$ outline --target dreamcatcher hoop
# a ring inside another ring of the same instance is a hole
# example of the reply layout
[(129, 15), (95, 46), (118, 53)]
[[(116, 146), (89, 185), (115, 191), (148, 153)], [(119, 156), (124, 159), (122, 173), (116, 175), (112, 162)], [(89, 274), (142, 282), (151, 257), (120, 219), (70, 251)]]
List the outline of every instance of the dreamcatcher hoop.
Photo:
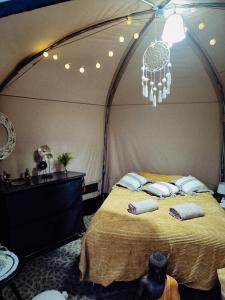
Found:
[(157, 106), (157, 102), (160, 103), (166, 98), (169, 93), (170, 95), (171, 75), (170, 70), (171, 66), (170, 59), (170, 50), (168, 46), (164, 41), (157, 41), (152, 42), (145, 51), (143, 56), (142, 77), (143, 96), (149, 99), (153, 104), (153, 106)]
[(159, 71), (170, 62), (170, 51), (168, 47), (164, 42), (160, 41), (154, 41), (156, 42), (152, 42), (145, 51), (143, 57), (143, 63), (148, 71), (150, 72), (154, 72)]

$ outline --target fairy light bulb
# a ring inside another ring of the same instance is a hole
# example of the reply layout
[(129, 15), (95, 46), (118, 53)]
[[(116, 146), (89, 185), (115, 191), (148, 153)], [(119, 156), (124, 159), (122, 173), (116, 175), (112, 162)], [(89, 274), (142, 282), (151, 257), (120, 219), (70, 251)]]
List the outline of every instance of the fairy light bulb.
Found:
[(127, 26), (128, 25), (132, 24), (132, 18), (133, 17), (129, 16), (127, 18), (126, 24), (127, 22)]
[(199, 30), (203, 30), (205, 27), (205, 26), (204, 22), (201, 22), (201, 24), (200, 22), (198, 26)]
[(71, 68), (69, 67), (71, 67), (69, 63), (66, 63), (64, 67), (66, 68), (64, 69), (68, 69), (67, 70)]
[(216, 43), (216, 39), (214, 38), (212, 38), (209, 43), (210, 43), (211, 46), (214, 46)]
[(138, 39), (139, 38), (139, 34), (138, 33), (134, 33), (133, 37), (135, 38), (133, 39)]
[(119, 38), (119, 42), (122, 43), (123, 43), (125, 39), (123, 38), (125, 37), (121, 36)]
[(46, 59), (49, 55), (47, 51), (44, 51), (43, 54), (43, 55)]
[(188, 29), (185, 25), (184, 28), (185, 34), (188, 30)]
[(56, 54), (53, 55), (53, 60), (58, 60), (58, 55)]
[(96, 68), (99, 69), (100, 69), (101, 65), (98, 61), (96, 64)]
[(109, 57), (113, 57), (113, 51), (109, 51), (108, 53)]
[(80, 73), (84, 73), (85, 71), (84, 67), (80, 67), (79, 71)]

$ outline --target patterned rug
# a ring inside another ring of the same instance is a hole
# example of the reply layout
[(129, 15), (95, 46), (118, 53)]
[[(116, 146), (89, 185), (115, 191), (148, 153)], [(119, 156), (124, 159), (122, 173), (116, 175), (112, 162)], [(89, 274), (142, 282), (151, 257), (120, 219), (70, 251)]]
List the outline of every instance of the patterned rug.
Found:
[[(81, 240), (76, 240), (66, 245), (30, 261), (24, 267), (22, 271), (14, 281), (15, 284), (24, 300), (31, 300), (36, 295), (44, 290), (55, 289), (68, 292), (69, 296), (68, 300), (119, 300), (132, 300), (135, 292), (137, 283), (133, 282), (127, 283), (115, 283), (106, 288), (102, 287), (102, 286), (86, 282), (79, 282), (79, 270), (78, 266), (79, 262), (80, 246)], [(15, 300), (16, 298), (9, 287), (5, 287), (3, 291), (3, 296), (5, 300)], [(87, 227), (91, 218), (86, 216), (84, 220)]]
[[(88, 282), (79, 282), (79, 270), (78, 266), (79, 262), (80, 246), (81, 240), (77, 240), (57, 249), (30, 261), (24, 267), (21, 273), (16, 278), (14, 282), (24, 300), (30, 300), (36, 295), (44, 290), (55, 289), (68, 292), (69, 296), (68, 300), (133, 300), (135, 296), (137, 287), (137, 281), (129, 282), (122, 282), (114, 283), (105, 288), (99, 285)], [(220, 300), (220, 288), (218, 287), (208, 292), (195, 290), (180, 286), (181, 300)], [(3, 290), (3, 295), (5, 300), (17, 300), (9, 287), (5, 287)], [(92, 216), (84, 217), (85, 226), (87, 227), (91, 220)]]

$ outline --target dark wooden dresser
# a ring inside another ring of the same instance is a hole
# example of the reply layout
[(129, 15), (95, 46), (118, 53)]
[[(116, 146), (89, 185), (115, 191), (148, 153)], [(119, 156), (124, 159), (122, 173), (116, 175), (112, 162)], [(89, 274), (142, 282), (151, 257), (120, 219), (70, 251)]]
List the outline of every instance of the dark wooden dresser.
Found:
[(81, 232), (85, 230), (82, 213), (82, 185), (85, 174), (76, 172), (58, 173), (53, 173), (51, 178), (44, 178), (41, 176), (33, 176), (30, 182), (25, 185), (19, 186), (15, 186), (0, 184), (0, 242), (14, 252), (25, 258), (30, 258), (43, 252), (64, 244), (78, 237)]

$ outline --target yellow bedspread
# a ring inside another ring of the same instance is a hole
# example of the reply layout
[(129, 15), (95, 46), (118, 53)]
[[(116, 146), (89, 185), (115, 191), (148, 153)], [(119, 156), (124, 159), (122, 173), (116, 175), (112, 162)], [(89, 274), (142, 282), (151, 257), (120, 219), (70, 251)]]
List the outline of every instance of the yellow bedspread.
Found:
[[(199, 194), (195, 197), (191, 196), (177, 196), (174, 198), (167, 198), (164, 200), (158, 200), (159, 206), (159, 210), (139, 215), (132, 215), (127, 212), (128, 203), (131, 201), (141, 201), (149, 198), (154, 199), (159, 199), (142, 192), (132, 192), (126, 189), (117, 187), (110, 194), (102, 206), (95, 215), (82, 241), (80, 268), (82, 275), (82, 280), (87, 280), (107, 286), (114, 281), (130, 281), (138, 278), (147, 272), (148, 268), (148, 260), (149, 256), (153, 251), (158, 250), (166, 254), (170, 254), (168, 270), (168, 274), (176, 278), (178, 282), (193, 288), (205, 290), (211, 289), (214, 285), (217, 279), (217, 269), (225, 267), (225, 212), (219, 205), (215, 199), (208, 193)], [(183, 221), (178, 220), (170, 216), (168, 212), (170, 207), (177, 203), (195, 202), (206, 212), (204, 217)]]

